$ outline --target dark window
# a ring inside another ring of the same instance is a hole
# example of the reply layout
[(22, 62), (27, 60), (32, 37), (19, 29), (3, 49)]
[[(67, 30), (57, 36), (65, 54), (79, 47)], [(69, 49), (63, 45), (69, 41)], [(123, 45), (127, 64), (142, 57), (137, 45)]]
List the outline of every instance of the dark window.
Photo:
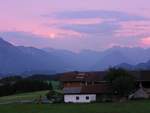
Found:
[(76, 100), (79, 100), (79, 96), (76, 96)]
[(89, 96), (86, 96), (86, 100), (89, 100)]

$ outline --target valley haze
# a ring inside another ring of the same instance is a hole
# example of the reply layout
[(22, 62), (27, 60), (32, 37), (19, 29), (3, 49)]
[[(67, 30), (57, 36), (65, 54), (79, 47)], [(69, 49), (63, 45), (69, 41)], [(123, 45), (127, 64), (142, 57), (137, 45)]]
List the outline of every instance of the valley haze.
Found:
[(32, 47), (16, 46), (0, 38), (0, 71), (1, 75), (25, 74), (51, 74), (64, 72), (69, 71), (100, 71), (108, 69), (110, 67), (121, 67), (129, 70), (144, 69), (142, 70), (150, 69), (150, 49), (145, 49), (136, 47), (134, 48), (122, 47), (116, 46), (106, 50), (102, 51), (84, 50), (78, 53), (67, 50), (56, 49), (50, 48), (46, 48), (40, 49)]

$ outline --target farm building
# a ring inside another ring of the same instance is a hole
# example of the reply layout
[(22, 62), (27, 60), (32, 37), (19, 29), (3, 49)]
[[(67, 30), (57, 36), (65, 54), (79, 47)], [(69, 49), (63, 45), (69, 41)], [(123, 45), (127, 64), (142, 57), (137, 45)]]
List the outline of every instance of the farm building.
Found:
[(63, 82), (64, 102), (69, 103), (89, 103), (95, 101), (100, 96), (107, 95), (107, 94), (109, 95), (111, 91), (110, 84), (104, 80), (105, 73), (101, 72), (101, 75), (100, 77), (99, 75), (100, 73), (98, 72), (87, 72), (89, 73), (83, 72), (69, 72), (71, 73), (66, 73), (61, 77), (61, 81)]
[[(61, 81), (63, 85), (64, 101), (66, 103), (89, 103), (95, 101), (99, 99), (106, 99), (104, 98), (108, 96), (113, 93), (112, 92), (111, 84), (104, 79), (106, 75), (106, 72), (102, 71), (104, 72), (72, 72), (64, 73), (62, 77), (61, 75), (60, 81)], [(150, 98), (150, 71), (131, 71), (130, 74), (134, 76), (136, 80), (137, 90), (132, 94), (130, 96), (135, 99), (140, 98)], [(142, 87), (139, 87), (140, 86)]]
[(138, 85), (137, 89), (134, 93), (129, 96), (129, 98), (134, 99), (146, 99), (150, 98), (150, 71), (141, 71), (135, 74), (135, 71), (133, 75), (135, 76), (137, 85)]

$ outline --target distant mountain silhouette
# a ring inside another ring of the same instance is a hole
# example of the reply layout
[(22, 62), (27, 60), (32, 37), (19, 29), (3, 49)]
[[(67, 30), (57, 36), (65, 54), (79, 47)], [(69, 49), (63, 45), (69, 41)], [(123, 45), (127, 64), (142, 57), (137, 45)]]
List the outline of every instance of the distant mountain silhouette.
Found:
[(98, 70), (96, 69), (101, 69), (99, 70), (107, 69), (109, 65), (110, 68), (111, 67), (115, 65), (119, 64), (123, 62), (133, 62), (131, 60), (119, 51), (111, 51), (111, 52), (107, 54), (102, 58), (101, 58), (97, 64), (92, 68)]
[[(33, 47), (15, 46), (8, 42), (0, 38), (0, 71), (1, 75), (4, 74), (44, 74), (57, 73), (67, 71), (85, 71), (100, 70), (104, 70), (108, 68), (113, 66), (126, 68), (129, 69), (149, 69), (150, 67), (150, 49), (136, 48), (118, 47), (114, 47), (101, 52), (89, 50), (84, 50), (78, 53), (76, 53), (66, 50), (56, 49), (50, 48), (38, 49)], [(147, 63), (142, 63), (142, 62), (146, 62)]]
[(52, 54), (54, 54), (60, 57), (61, 59), (69, 64), (70, 64), (69, 67), (70, 70), (79, 70), (83, 71), (98, 70), (104, 70), (108, 68), (109, 67), (111, 67), (124, 63), (128, 64), (131, 69), (132, 65), (135, 65), (142, 62), (147, 62), (150, 58), (150, 49), (146, 49), (135, 47), (136, 48), (121, 47), (118, 46), (111, 48), (104, 51), (99, 52), (90, 50), (84, 50), (78, 53), (74, 53), (66, 50), (58, 50), (50, 48), (46, 48), (42, 50), (44, 50), (51, 53)]
[(135, 70), (135, 69), (134, 65), (131, 65), (127, 63), (122, 63), (113, 67), (118, 68), (122, 68), (128, 70)]
[(38, 72), (54, 72), (65, 71), (62, 69), (66, 67), (63, 62), (63, 61), (60, 60), (59, 57), (56, 56), (42, 50), (31, 47), (18, 47), (11, 44), (7, 42), (2, 39), (0, 39), (0, 73), (5, 74), (13, 74), (28, 73), (33, 72), (31, 73)]
[(143, 70), (150, 70), (150, 59), (149, 61), (144, 63), (140, 63), (136, 65), (132, 65), (125, 63), (120, 64), (114, 67), (121, 68), (128, 70), (140, 70), (138, 69)]

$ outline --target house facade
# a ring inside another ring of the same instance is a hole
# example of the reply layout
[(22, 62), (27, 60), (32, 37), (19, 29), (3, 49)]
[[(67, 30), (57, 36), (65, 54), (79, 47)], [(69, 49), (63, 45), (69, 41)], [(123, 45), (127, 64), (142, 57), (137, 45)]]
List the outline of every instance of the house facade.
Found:
[(96, 94), (65, 94), (64, 97), (64, 102), (67, 103), (88, 103), (96, 101)]
[(101, 72), (101, 77), (99, 72), (87, 72), (89, 73), (83, 72), (72, 72), (68, 73), (65, 73), (61, 78), (62, 83), (63, 83), (64, 101), (66, 103), (88, 103), (96, 101), (99, 96), (105, 95), (110, 93), (110, 86), (108, 82), (104, 81), (104, 73)]

